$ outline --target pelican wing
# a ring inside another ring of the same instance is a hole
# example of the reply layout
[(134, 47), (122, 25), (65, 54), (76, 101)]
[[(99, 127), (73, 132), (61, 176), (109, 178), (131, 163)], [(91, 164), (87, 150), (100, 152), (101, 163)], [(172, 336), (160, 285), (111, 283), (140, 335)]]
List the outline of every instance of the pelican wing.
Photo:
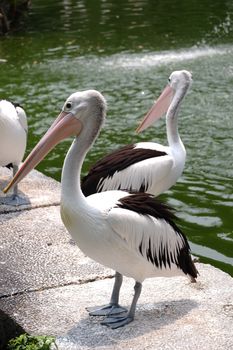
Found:
[[(186, 273), (193, 275), (192, 269), (187, 270), (187, 259), (190, 260), (189, 247), (187, 240), (180, 230), (173, 221), (174, 215), (165, 204), (160, 203), (151, 196), (144, 193), (140, 193), (121, 198), (116, 206), (110, 210), (107, 219), (111, 227), (114, 231), (128, 248), (130, 250), (140, 255), (159, 268), (171, 266), (172, 263), (180, 268)], [(189, 263), (188, 266), (193, 265)]]
[[(139, 147), (137, 145), (129, 145), (125, 146), (120, 149), (113, 152), (97, 162), (90, 170), (88, 174), (82, 179), (82, 190), (85, 196), (98, 192), (110, 190), (117, 190), (121, 189), (126, 190), (143, 191), (147, 189), (149, 184), (154, 181), (160, 181), (170, 170), (172, 168), (173, 162), (170, 156), (163, 150), (157, 150), (154, 148)], [(161, 162), (164, 163), (162, 167), (160, 166)]]
[(109, 176), (101, 179), (98, 185), (98, 191), (106, 191), (112, 189), (119, 189), (131, 191), (147, 192), (155, 194), (156, 189), (156, 194), (162, 192), (160, 189), (160, 184), (170, 173), (174, 163), (172, 157), (169, 155), (163, 155), (163, 156), (146, 159), (136, 163), (119, 172), (117, 170), (113, 176)]

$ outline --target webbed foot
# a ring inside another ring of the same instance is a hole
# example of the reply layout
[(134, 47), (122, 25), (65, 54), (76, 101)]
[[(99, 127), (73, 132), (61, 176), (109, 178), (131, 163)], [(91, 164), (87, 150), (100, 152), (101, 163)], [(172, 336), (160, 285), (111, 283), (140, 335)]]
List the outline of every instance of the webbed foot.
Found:
[(127, 312), (127, 309), (120, 306), (121, 305), (115, 304), (110, 304), (101, 306), (86, 308), (86, 309), (89, 313), (90, 316), (106, 316), (119, 314)]
[(100, 323), (103, 325), (105, 325), (112, 329), (114, 329), (125, 326), (126, 325), (133, 321), (134, 318), (127, 315), (125, 316), (107, 317)]
[(30, 203), (29, 200), (23, 197), (18, 196), (20, 195), (13, 194), (13, 195), (5, 197), (0, 198), (0, 204), (12, 206), (16, 206), (25, 205)]

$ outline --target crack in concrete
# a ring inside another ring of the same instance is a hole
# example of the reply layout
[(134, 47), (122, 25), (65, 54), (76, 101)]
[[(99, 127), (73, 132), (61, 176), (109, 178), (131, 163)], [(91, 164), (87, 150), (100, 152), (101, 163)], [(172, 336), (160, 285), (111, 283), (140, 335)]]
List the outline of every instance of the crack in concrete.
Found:
[(74, 285), (81, 285), (85, 284), (90, 283), (101, 280), (110, 279), (114, 278), (114, 274), (110, 274), (106, 276), (98, 276), (91, 278), (86, 279), (75, 282), (70, 282), (59, 285), (49, 286), (32, 289), (19, 291), (12, 293), (8, 295), (6, 293), (4, 296), (4, 294), (0, 296), (0, 300), (22, 295), (25, 294), (29, 294), (44, 291), (54, 289), (61, 288)]
[(54, 206), (59, 206), (60, 204), (60, 202), (54, 202), (56, 203), (46, 204), (41, 204), (37, 206), (37, 205), (30, 207), (23, 207), (22, 205), (22, 208), (19, 207), (11, 209), (6, 210), (2, 209), (2, 212), (1, 210), (0, 215), (4, 215), (15, 212), (15, 213), (23, 211), (29, 211), (34, 209), (43, 208)]

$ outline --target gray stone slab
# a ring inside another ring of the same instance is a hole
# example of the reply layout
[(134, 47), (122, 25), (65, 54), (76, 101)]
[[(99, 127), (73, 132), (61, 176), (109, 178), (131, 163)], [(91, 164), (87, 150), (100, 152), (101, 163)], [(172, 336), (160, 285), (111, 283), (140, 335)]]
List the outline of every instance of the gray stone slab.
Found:
[[(233, 334), (232, 330), (233, 318), (233, 279), (225, 273), (209, 265), (197, 264), (200, 275), (196, 284), (191, 284), (185, 277), (163, 278), (148, 279), (144, 282), (141, 296), (138, 303), (135, 321), (123, 328), (112, 330), (100, 324), (101, 318), (89, 317), (85, 309), (86, 306), (100, 305), (108, 302), (112, 287), (113, 279), (106, 279), (78, 285), (73, 285), (23, 294), (8, 298), (0, 299), (0, 308), (14, 319), (30, 333), (57, 335), (58, 350), (98, 349), (118, 349), (150, 350), (159, 349), (166, 350), (170, 349), (201, 350), (233, 350)], [(131, 303), (134, 281), (125, 277), (121, 293), (121, 304), (128, 307)]]
[(66, 230), (60, 218), (59, 206), (51, 206), (29, 210), (18, 211), (0, 215), (0, 297), (29, 291), (60, 286), (73, 283), (83, 283), (98, 278), (103, 278), (112, 274), (112, 271), (104, 268), (83, 255), (71, 238), (69, 234)]
[[(97, 349), (138, 349), (213, 350), (233, 350), (233, 279), (225, 273), (209, 265), (197, 264), (200, 274), (197, 284), (191, 284), (184, 277), (151, 279), (144, 282), (142, 294), (139, 300), (135, 321), (122, 329), (112, 330), (100, 325), (100, 318), (89, 317), (85, 309), (86, 306), (100, 305), (109, 302), (113, 281), (113, 271), (105, 268), (85, 257), (72, 240), (62, 224), (59, 211), (60, 183), (34, 171), (20, 183), (20, 191), (31, 200), (29, 205), (17, 207), (0, 206), (0, 349), (4, 349), (8, 339), (14, 334), (24, 331), (34, 334), (56, 335), (60, 350)], [(128, 308), (132, 299), (134, 282), (130, 279), (125, 278), (121, 294), (121, 303)], [(0, 169), (0, 189), (7, 184), (10, 172)]]
[[(0, 214), (15, 211), (19, 211), (39, 207), (51, 205), (58, 205), (60, 202), (60, 190), (61, 186), (60, 183), (50, 178), (35, 170), (33, 170), (20, 182), (18, 186), (19, 190), (19, 194), (29, 202), (25, 205), (16, 206), (2, 205), (0, 203)], [(12, 171), (4, 167), (0, 167), (0, 197), (4, 197), (6, 196), (2, 191), (12, 178)], [(7, 196), (11, 194), (10, 191)]]

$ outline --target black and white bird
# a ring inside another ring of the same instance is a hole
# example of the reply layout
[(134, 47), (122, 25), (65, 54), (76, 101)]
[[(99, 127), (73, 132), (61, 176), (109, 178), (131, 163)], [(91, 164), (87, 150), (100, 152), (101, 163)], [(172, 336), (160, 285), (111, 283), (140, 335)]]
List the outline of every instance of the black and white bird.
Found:
[[(9, 168), (13, 167), (13, 176), (17, 171), (20, 163), (22, 162), (26, 148), (27, 140), (27, 130), (28, 132), (27, 119), (26, 114), (24, 110), (19, 104), (15, 104), (6, 100), (1, 100), (0, 103), (0, 166), (6, 166)], [(19, 196), (18, 191), (17, 185), (16, 185), (13, 192), (12, 196), (8, 197), (4, 197), (0, 198), (0, 203), (4, 204), (15, 205), (23, 204), (24, 200)]]
[[(195, 282), (197, 275), (197, 270), (191, 259), (189, 245), (186, 238), (174, 221), (174, 216), (169, 208), (164, 204), (154, 199), (152, 195), (144, 193), (131, 193), (120, 190), (116, 190), (93, 194), (86, 198), (82, 192), (80, 181), (81, 168), (86, 154), (98, 135), (104, 120), (106, 111), (106, 103), (104, 97), (98, 92), (94, 90), (73, 93), (67, 100), (61, 112), (50, 128), (24, 162), (12, 181), (4, 191), (8, 191), (10, 187), (17, 183), (33, 169), (57, 143), (71, 135), (76, 136), (66, 156), (63, 166), (61, 184), (61, 217), (65, 226), (85, 255), (106, 266), (116, 271), (116, 277), (110, 303), (103, 307), (89, 310), (91, 315), (108, 315), (101, 323), (113, 328), (117, 328), (126, 325), (134, 319), (136, 306), (141, 290), (143, 281), (147, 278), (162, 276), (169, 277), (179, 275), (185, 275)], [(119, 295), (123, 275), (133, 278), (135, 282), (135, 291), (131, 306), (128, 312), (119, 305)]]
[(178, 132), (178, 114), (181, 103), (187, 93), (192, 82), (192, 77), (191, 73), (185, 70), (175, 71), (170, 75), (168, 84), (160, 96), (142, 122), (136, 131), (140, 132), (147, 128), (167, 112), (166, 117), (166, 123), (168, 146), (164, 146), (153, 142), (141, 142), (125, 146), (107, 155), (92, 166), (88, 173), (82, 180), (82, 191), (86, 196), (97, 192), (122, 189), (124, 190), (137, 191), (150, 193), (156, 196), (164, 192), (174, 185), (183, 172), (186, 156), (186, 152), (183, 144)]

